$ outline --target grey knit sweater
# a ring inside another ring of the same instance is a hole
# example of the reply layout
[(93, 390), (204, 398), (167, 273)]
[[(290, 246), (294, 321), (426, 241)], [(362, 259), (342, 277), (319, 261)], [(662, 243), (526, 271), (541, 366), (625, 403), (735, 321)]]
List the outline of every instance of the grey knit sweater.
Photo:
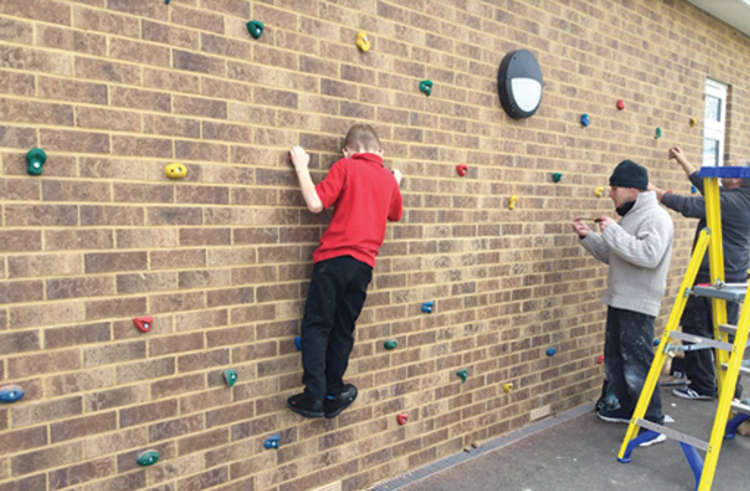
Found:
[(608, 287), (602, 298), (602, 302), (613, 307), (642, 313), (653, 316), (658, 315), (662, 298), (666, 289), (666, 279), (670, 262), (674, 230), (672, 221), (668, 213), (659, 206), (656, 195), (653, 191), (639, 193), (634, 205), (619, 222), (606, 228), (602, 234), (591, 232), (581, 240), (583, 247), (597, 259), (609, 265)]

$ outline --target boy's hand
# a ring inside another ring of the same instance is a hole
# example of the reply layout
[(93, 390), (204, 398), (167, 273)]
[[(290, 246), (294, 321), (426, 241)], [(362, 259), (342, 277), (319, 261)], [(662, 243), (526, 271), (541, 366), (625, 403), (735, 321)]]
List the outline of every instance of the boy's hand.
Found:
[(395, 179), (398, 185), (400, 186), (401, 181), (403, 176), (402, 175), (402, 174), (398, 169), (394, 169), (392, 172)]
[(310, 157), (301, 146), (294, 146), (289, 153), (290, 158), (297, 172), (307, 170), (309, 165)]
[(677, 146), (672, 146), (668, 151), (668, 159), (672, 159), (676, 160), (680, 162), (684, 160), (684, 156), (682, 150)]

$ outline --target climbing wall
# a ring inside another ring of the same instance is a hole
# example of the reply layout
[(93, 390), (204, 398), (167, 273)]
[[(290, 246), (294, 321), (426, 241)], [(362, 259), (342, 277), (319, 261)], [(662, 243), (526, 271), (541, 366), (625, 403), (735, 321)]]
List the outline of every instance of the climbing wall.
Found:
[[(707, 75), (730, 85), (726, 150), (730, 158), (750, 156), (750, 39), (683, 1), (275, 0), (1, 0), (0, 13), (0, 389), (0, 490), (103, 489), (361, 489), (530, 424), (535, 419), (593, 401), (601, 384), (604, 310), (598, 300), (607, 270), (585, 254), (569, 225), (574, 216), (614, 215), (606, 191), (608, 172), (625, 157), (647, 166), (656, 185), (689, 194), (681, 169), (666, 160), (668, 146), (680, 144), (694, 163), (700, 160), (704, 86)], [(403, 171), (404, 219), (389, 227), (361, 318), (347, 377), (360, 388), (358, 400), (336, 419), (305, 420), (285, 409), (286, 398), (301, 388), (301, 359), (295, 344), (315, 246), (329, 218), (306, 211), (286, 151), (299, 143), (311, 153), (314, 181), (338, 158), (342, 135), (355, 122), (372, 123), (383, 141), (387, 164)], [(533, 52), (544, 75), (543, 103), (531, 118), (514, 121), (502, 110), (497, 91), (497, 69), (504, 55), (519, 48)], [(668, 292), (673, 296), (687, 261), (694, 223), (676, 216), (676, 242)]]

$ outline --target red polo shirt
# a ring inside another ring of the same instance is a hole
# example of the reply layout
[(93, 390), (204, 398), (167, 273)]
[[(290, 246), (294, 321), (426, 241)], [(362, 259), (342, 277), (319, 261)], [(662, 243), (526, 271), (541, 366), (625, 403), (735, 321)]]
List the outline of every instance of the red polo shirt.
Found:
[(400, 221), (402, 214), (402, 197), (397, 183), (391, 172), (385, 168), (381, 157), (371, 153), (354, 154), (351, 158), (344, 158), (334, 163), (326, 177), (316, 187), (316, 191), (322, 202), (324, 209), (334, 206), (333, 215), (329, 226), (321, 238), (321, 245), (314, 251), (313, 259), (315, 263), (331, 258), (349, 255), (373, 267), (375, 263), (375, 258), (384, 239), (387, 220)]

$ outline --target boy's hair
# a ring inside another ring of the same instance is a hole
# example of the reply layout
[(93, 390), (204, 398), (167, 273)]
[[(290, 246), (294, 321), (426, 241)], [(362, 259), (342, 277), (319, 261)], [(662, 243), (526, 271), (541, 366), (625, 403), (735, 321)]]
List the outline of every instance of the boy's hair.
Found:
[(373, 128), (367, 124), (354, 124), (348, 131), (343, 145), (354, 151), (362, 150), (367, 151), (381, 151), (381, 144)]

